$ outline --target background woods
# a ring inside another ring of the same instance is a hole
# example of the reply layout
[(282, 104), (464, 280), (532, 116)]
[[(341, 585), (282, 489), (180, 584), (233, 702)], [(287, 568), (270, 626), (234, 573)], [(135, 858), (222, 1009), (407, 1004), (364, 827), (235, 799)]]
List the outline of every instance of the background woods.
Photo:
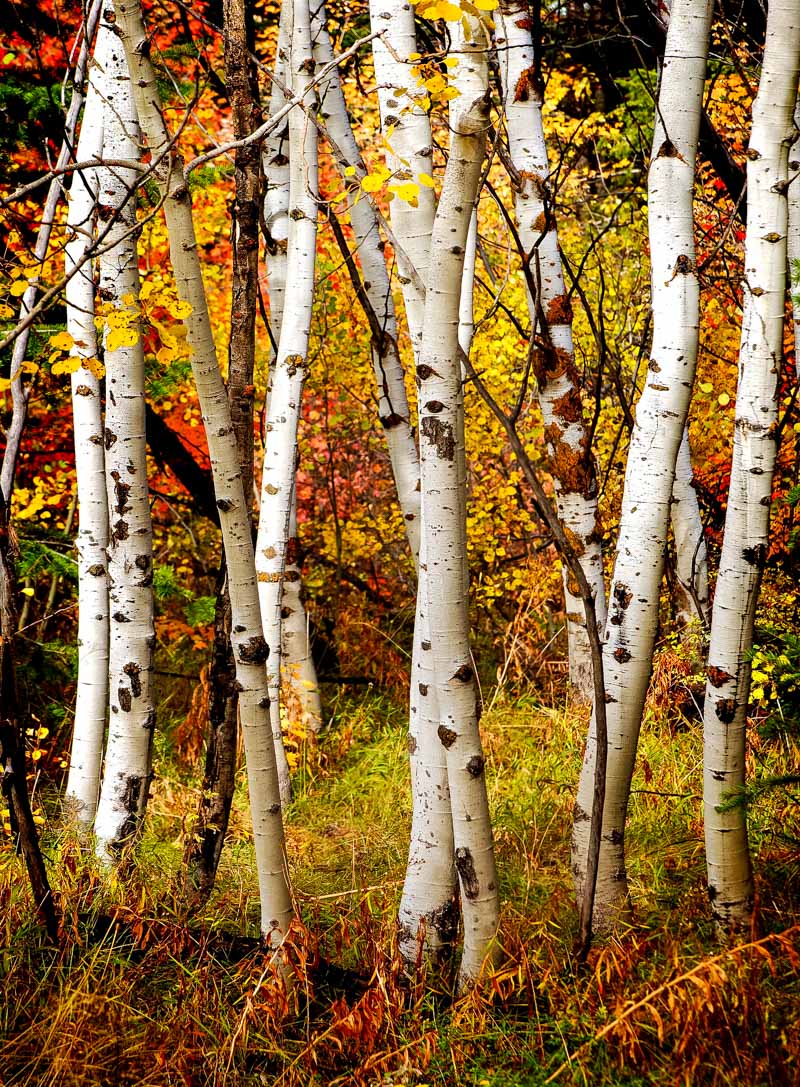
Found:
[(570, 5), (501, 0), (133, 2), (29, 5), (7, 4), (0, 87), (0, 334), (3, 437), (0, 509), (0, 753), (2, 757), (0, 1081), (11, 1084), (736, 1083), (798, 1083), (800, 649), (797, 594), (800, 410), (797, 385), (800, 19), (793, 0), (732, 6), (707, 0)]

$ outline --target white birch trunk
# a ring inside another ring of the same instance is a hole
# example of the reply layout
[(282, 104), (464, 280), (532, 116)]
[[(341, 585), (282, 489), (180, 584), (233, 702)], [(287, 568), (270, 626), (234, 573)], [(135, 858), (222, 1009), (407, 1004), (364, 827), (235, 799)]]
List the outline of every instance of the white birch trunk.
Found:
[(787, 238), (790, 281), (790, 288), (792, 296), (793, 321), (796, 371), (800, 381), (800, 99), (798, 99), (794, 116), (795, 138), (789, 153), (789, 172), (790, 182), (788, 190), (788, 234)]
[(747, 165), (748, 217), (745, 246), (744, 303), (730, 488), (722, 552), (713, 609), (704, 718), (704, 809), (709, 893), (714, 917), (723, 932), (749, 927), (752, 915), (753, 885), (744, 806), (721, 812), (721, 806), (744, 787), (747, 712), (751, 674), (750, 652), (760, 583), (769, 545), (769, 514), (776, 449), (774, 430), (778, 415), (786, 284), (788, 211), (786, 189), (789, 147), (794, 137), (792, 120), (800, 72), (800, 10), (795, 0), (772, 0), (769, 6), (762, 73), (754, 106)]
[[(78, 671), (75, 716), (65, 806), (85, 830), (92, 830), (97, 807), (108, 704), (109, 624), (108, 562), (109, 524), (105, 477), (104, 439), (100, 383), (95, 370), (82, 365), (71, 376), (75, 456), (79, 526), (76, 539), (78, 558)], [(72, 356), (82, 359), (97, 359), (98, 351), (95, 323), (95, 288), (92, 262), (82, 262), (94, 242), (99, 170), (87, 169), (75, 174), (70, 188), (65, 253), (67, 329), (73, 339)], [(106, 57), (114, 35), (105, 24), (98, 31), (76, 156), (79, 162), (89, 162), (102, 156)]]
[[(542, 118), (542, 102), (535, 83), (534, 54), (527, 0), (502, 0), (496, 19), (496, 40), (503, 79), (504, 103), (511, 161), (516, 169), (515, 210), (518, 232), (539, 297), (527, 293), (531, 324), (537, 331), (541, 345), (536, 352), (534, 363), (551, 472), (555, 487), (559, 517), (593, 591), (599, 631), (605, 626), (606, 610), (595, 464), (583, 411), (580, 377), (575, 366), (571, 306), (565, 285), (552, 197), (547, 188), (550, 174)], [(581, 698), (590, 702), (594, 694), (590, 647), (581, 597), (564, 564), (563, 573), (567, 625), (570, 688)]]
[(676, 553), (676, 620), (680, 629), (689, 628), (698, 621), (707, 630), (710, 620), (710, 608), (707, 551), (703, 526), (696, 492), (693, 485), (693, 470), (687, 429), (685, 428), (678, 451), (672, 500), (671, 517)]
[[(95, 824), (98, 857), (112, 861), (122, 847), (134, 841), (141, 828), (148, 796), (155, 714), (152, 680), (152, 660), (155, 647), (151, 526), (147, 471), (145, 426), (144, 354), (138, 319), (129, 325), (136, 342), (114, 347), (116, 316), (136, 312), (139, 294), (138, 254), (135, 234), (137, 171), (119, 167), (103, 167), (99, 172), (98, 214), (101, 221), (117, 216), (107, 236), (108, 249), (99, 256), (99, 295), (109, 307), (104, 356), (106, 372), (105, 475), (110, 523), (108, 569), (110, 584), (109, 727), (104, 772)], [(141, 141), (123, 45), (111, 30), (112, 38), (104, 58), (106, 95), (103, 125), (103, 153), (105, 158), (138, 161)]]
[[(608, 762), (603, 827), (594, 913), (596, 930), (608, 928), (630, 908), (623, 850), (626, 813), (641, 720), (651, 669), (675, 465), (685, 425), (697, 358), (699, 314), (699, 288), (695, 260), (693, 221), (694, 172), (712, 7), (711, 0), (675, 0), (672, 8), (656, 111), (654, 141), (648, 180), (653, 326), (652, 354), (630, 442), (604, 652), (608, 737)], [(596, 739), (593, 719), (578, 791), (573, 828), (573, 868), (579, 900), (583, 894), (592, 802)]]
[[(427, 955), (452, 942), (455, 928), (455, 888), (453, 819), (450, 811), (447, 765), (438, 736), (440, 720), (431, 649), (426, 562), (420, 558), (411, 675), (409, 730), (409, 751), (413, 807), (408, 866), (398, 915), (401, 952), (410, 964), (417, 960), (420, 940)], [(413, 7), (404, 0), (370, 0), (370, 27), (384, 36), (373, 40), (373, 54), (383, 137), (391, 146), (385, 159), (395, 179), (419, 182), (419, 174), (433, 174), (431, 126), (427, 114), (417, 101), (427, 93), (418, 87), (409, 56), (417, 50)], [(434, 190), (421, 184), (416, 209), (398, 198), (391, 203), (392, 227), (406, 256), (397, 260), (415, 363), (420, 364), (425, 298), (436, 204)], [(419, 381), (426, 372), (416, 368)]]
[[(6, 504), (10, 503), (18, 455), (27, 413), (27, 406), (30, 389), (24, 386), (21, 368), (26, 356), (31, 328), (29, 324), (16, 338), (12, 348), (10, 369), (12, 406), (12, 419), (5, 429), (6, 442), (0, 470), (0, 487)], [(81, 43), (74, 69), (71, 98), (64, 122), (64, 136), (55, 165), (56, 172), (62, 170), (72, 158), (74, 138), (84, 101), (84, 83), (92, 49), (92, 44), (101, 14), (102, 0), (94, 0), (86, 12)], [(34, 258), (41, 265), (46, 258), (58, 205), (63, 189), (63, 178), (55, 176), (49, 186), (33, 251)], [(29, 284), (20, 302), (19, 321), (24, 320), (34, 309), (39, 291), (39, 280), (37, 275)]]
[[(378, 395), (378, 414), (383, 427), (398, 497), (414, 562), (418, 566), (420, 534), (419, 460), (407, 397), (403, 368), (399, 353), (396, 315), (378, 222), (373, 204), (367, 198), (355, 199), (366, 170), (350, 124), (338, 70), (336, 68), (319, 90), (321, 102), (320, 113), (325, 122), (336, 164), (348, 193), (347, 206), (355, 240), (355, 246), (362, 269), (364, 289), (382, 331), (381, 340), (372, 334), (372, 357)], [(325, 21), (325, 8), (320, 8), (314, 20), (314, 53), (318, 68), (329, 64), (334, 57)], [(346, 172), (349, 167), (353, 172), (349, 177)], [(403, 202), (395, 199), (393, 206)]]
[[(269, 648), (267, 665), (271, 725), (278, 766), (281, 801), (285, 806), (292, 796), (289, 769), (283, 746), (280, 711), (281, 600), (297, 454), (297, 435), (308, 355), (313, 302), (316, 253), (318, 175), (317, 129), (302, 109), (296, 108), (289, 115), (290, 198), (287, 275), (278, 351), (272, 371), (263, 466), (260, 512), (256, 548), (256, 565), (264, 634)], [(293, 95), (303, 95), (311, 105), (313, 64), (308, 0), (294, 0), (290, 40), (289, 85)]]
[(451, 147), (431, 243), (431, 266), (438, 271), (427, 286), (421, 354), (419, 355), (422, 513), (426, 573), (425, 594), (439, 716), (438, 736), (445, 751), (452, 812), (456, 867), (459, 878), (464, 929), (464, 946), (460, 975), (462, 985), (477, 977), (493, 952), (499, 913), (497, 880), (478, 720), (478, 692), (469, 643), (465, 506), (461, 468), (464, 447), (461, 367), (458, 350), (459, 313), (465, 249), (483, 163), (488, 111), (487, 30), (478, 19), (467, 18), (450, 25), (460, 96), (452, 101), (450, 111)]
[(218, 364), (196, 246), (191, 203), (180, 157), (173, 147), (161, 112), (155, 75), (149, 57), (149, 44), (137, 0), (116, 0), (117, 23), (128, 58), (140, 121), (156, 165), (155, 174), (164, 197), (172, 261), (179, 297), (193, 307), (186, 321), (188, 343), (192, 348), (192, 365), (205, 427), (226, 556), (232, 617), (232, 646), (240, 690), (239, 709), (245, 747), (256, 860), (260, 892), (262, 933), (275, 944), (286, 933), (293, 911), (288, 880), (275, 754), (270, 732), (265, 664), (267, 651), (261, 624), (251, 531), (226, 392)]
[[(415, 62), (407, 58), (417, 50), (413, 5), (406, 0), (369, 0), (371, 31), (383, 35), (372, 40), (382, 132), (391, 149), (386, 151), (386, 162), (395, 179), (417, 181), (421, 173), (431, 175), (433, 150), (430, 119), (418, 101), (428, 93), (417, 85), (417, 77), (411, 72)], [(391, 208), (392, 227), (422, 284), (427, 286), (427, 280), (435, 206), (435, 195), (431, 188), (421, 185), (416, 209), (401, 199), (394, 199)], [(425, 296), (405, 266), (405, 257), (398, 260), (409, 331), (416, 359), (420, 352)]]
[[(459, 316), (459, 345), (465, 356), (469, 357), (474, 334), (474, 285), (477, 251), (477, 210), (474, 210), (471, 218), (465, 253), (460, 299)], [(466, 375), (462, 366), (462, 380)]]
[(299, 561), (300, 550), (297, 525), (296, 494), (293, 489), (291, 504), (281, 603), (281, 629), (282, 685), (289, 719), (298, 722), (307, 733), (318, 734), (323, 726), (319, 684), (311, 652), (308, 621), (302, 597), (302, 576)]
[[(298, 553), (296, 506), (296, 493), (293, 488), (287, 546), (287, 559), (281, 594), (281, 681), (289, 718), (297, 720), (308, 732), (319, 733), (323, 723), (319, 684), (310, 648), (308, 620), (302, 594), (302, 573), (293, 556)], [(289, 119), (269, 139), (263, 161), (265, 177), (265, 220), (268, 232), (270, 321), (275, 342), (279, 342), (286, 286), (290, 199), (289, 188)], [(270, 115), (274, 115), (286, 102), (281, 87), (285, 83), (287, 57), (290, 46), (291, 5), (282, 4), (272, 90), (270, 101)], [(275, 357), (271, 361), (265, 410), (268, 417)]]

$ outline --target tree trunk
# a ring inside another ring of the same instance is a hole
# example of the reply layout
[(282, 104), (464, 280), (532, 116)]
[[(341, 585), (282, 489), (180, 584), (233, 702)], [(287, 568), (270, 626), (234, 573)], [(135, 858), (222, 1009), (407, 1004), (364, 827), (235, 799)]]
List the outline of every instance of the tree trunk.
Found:
[[(411, 671), (409, 729), (408, 741), (413, 805), (409, 857), (398, 915), (401, 953), (411, 965), (423, 954), (443, 954), (453, 941), (456, 931), (454, 841), (446, 758), (438, 734), (441, 719), (432, 661), (428, 575), (424, 543), (418, 543), (418, 583)], [(372, 42), (383, 138), (391, 148), (386, 154), (387, 167), (397, 176), (408, 178), (420, 185), (416, 209), (397, 197), (391, 204), (392, 227), (404, 251), (398, 262), (408, 327), (419, 379), (427, 278), (436, 205), (434, 190), (419, 181), (420, 175), (433, 175), (432, 138), (429, 116), (416, 100), (428, 93), (418, 87), (410, 57), (417, 49), (413, 7), (396, 0), (370, 0), (371, 29), (383, 34)]]
[[(256, 546), (256, 564), (264, 632), (269, 647), (268, 676), (271, 706), (271, 726), (278, 764), (281, 800), (285, 806), (291, 798), (289, 768), (283, 748), (281, 718), (281, 621), (282, 593), (297, 456), (297, 435), (308, 355), (313, 302), (316, 255), (318, 176), (316, 128), (300, 107), (289, 113), (290, 200), (287, 274), (278, 352), (271, 375), (261, 491), (261, 505)], [(313, 65), (308, 0), (294, 0), (288, 71), (291, 94), (302, 95), (311, 106)]]
[(172, 262), (180, 298), (192, 307), (186, 322), (188, 341), (192, 348), (192, 366), (205, 425), (228, 570), (232, 618), (232, 639), (240, 701), (240, 719), (244, 737), (257, 869), (260, 889), (262, 934), (277, 943), (286, 932), (293, 913), (288, 881), (275, 754), (270, 734), (265, 663), (268, 651), (262, 631), (250, 524), (227, 397), (218, 365), (196, 246), (191, 201), (180, 158), (169, 137), (161, 111), (155, 75), (149, 56), (149, 42), (142, 22), (141, 9), (136, 0), (116, 0), (115, 9), (130, 68), (141, 122), (155, 165), (154, 172), (163, 195)]
[(800, 180), (797, 175), (800, 170), (800, 99), (798, 99), (794, 115), (795, 137), (789, 153), (789, 172), (793, 179), (788, 188), (788, 233), (787, 238), (790, 281), (790, 289), (792, 296), (795, 360), (797, 374), (800, 381)]
[[(78, 671), (75, 716), (65, 807), (86, 831), (92, 830), (98, 802), (109, 693), (109, 606), (108, 573), (109, 518), (106, 487), (102, 395), (95, 323), (95, 287), (92, 262), (81, 263), (95, 240), (99, 172), (90, 168), (75, 175), (70, 188), (64, 268), (68, 276), (77, 267), (66, 286), (67, 329), (73, 339), (72, 356), (93, 362), (79, 367), (71, 376), (79, 528), (76, 541), (78, 556)], [(108, 93), (105, 71), (114, 33), (105, 23), (98, 32), (77, 152), (77, 161), (86, 162), (102, 156), (104, 101)]]
[[(102, 787), (95, 822), (98, 857), (111, 860), (139, 834), (143, 821), (151, 774), (152, 744), (156, 713), (152, 683), (152, 659), (155, 646), (151, 523), (147, 474), (145, 427), (144, 353), (137, 313), (139, 278), (135, 226), (137, 173), (132, 169), (105, 166), (99, 170), (98, 216), (102, 222), (114, 218), (99, 260), (99, 295), (106, 310), (105, 361), (106, 372), (105, 461), (110, 531), (108, 570), (110, 583), (109, 728)], [(123, 45), (109, 28), (112, 38), (105, 56), (106, 93), (103, 123), (103, 157), (137, 161), (141, 140)]]
[[(571, 305), (566, 291), (551, 193), (548, 189), (549, 167), (542, 118), (542, 100), (536, 81), (528, 0), (502, 0), (496, 20), (496, 37), (502, 74), (510, 156), (515, 170), (515, 213), (519, 238), (534, 290), (528, 290), (529, 317), (538, 334), (540, 346), (535, 350), (534, 361), (550, 468), (555, 487), (559, 516), (595, 595), (595, 609), (600, 631), (605, 626), (606, 610), (595, 464), (581, 399), (581, 381), (574, 360)], [(563, 574), (567, 625), (570, 687), (584, 701), (592, 700), (593, 680), (590, 645), (579, 591), (564, 563)]]
[(747, 157), (748, 221), (745, 244), (744, 301), (731, 475), (723, 545), (713, 607), (704, 716), (704, 806), (709, 895), (714, 916), (723, 934), (750, 926), (753, 906), (753, 879), (747, 839), (746, 812), (742, 803), (722, 811), (725, 802), (741, 793), (745, 782), (745, 752), (754, 622), (761, 578), (769, 546), (769, 514), (776, 449), (775, 429), (778, 415), (783, 345), (788, 223), (787, 191), (789, 147), (794, 137), (792, 120), (800, 71), (800, 13), (795, 0), (773, 0), (769, 5), (764, 56)]
[[(213, 887), (229, 820), (235, 783), (238, 723), (238, 693), (235, 682), (235, 665), (230, 645), (231, 613), (224, 560), (217, 587), (213, 650), (211, 658), (209, 720), (204, 777), (196, 827), (187, 844), (185, 860), (190, 879), (205, 898)], [(258, 282), (260, 173), (258, 148), (254, 144), (237, 149), (234, 160), (236, 193), (233, 214), (233, 267), (230, 340), (227, 389), (247, 510), (252, 512), (254, 444), (253, 413), (255, 342)], [(226, 85), (232, 108), (235, 139), (249, 135), (261, 122), (257, 74), (251, 58), (253, 43), (252, 12), (249, 17), (243, 0), (226, 0), (224, 7), (224, 49)]]
[[(338, 72), (336, 69), (320, 89), (320, 113), (325, 122), (336, 164), (348, 194), (346, 205), (363, 274), (363, 290), (371, 314), (372, 356), (378, 394), (378, 413), (385, 435), (398, 497), (415, 566), (419, 555), (419, 460), (407, 397), (404, 372), (398, 346), (398, 335), (395, 309), (380, 230), (374, 206), (369, 199), (354, 199), (360, 193), (360, 182), (367, 172), (352, 130)], [(334, 59), (323, 8), (316, 15), (314, 53), (318, 66), (327, 65)], [(392, 206), (399, 205), (403, 201), (395, 200)]]
[(707, 552), (704, 531), (697, 496), (693, 483), (693, 471), (687, 429), (684, 429), (677, 457), (671, 509), (671, 519), (675, 543), (676, 561), (676, 582), (675, 591), (677, 624), (682, 629), (690, 629), (699, 621), (703, 629), (707, 631), (710, 620), (710, 607)]
[[(699, 315), (699, 293), (693, 233), (693, 193), (695, 164), (712, 6), (711, 0), (674, 0), (658, 97), (648, 191), (653, 319), (653, 344), (645, 388), (639, 401), (629, 450), (604, 652), (608, 730), (608, 762), (603, 831), (595, 904), (595, 928), (608, 928), (630, 909), (623, 848), (626, 813), (641, 720), (651, 669), (675, 465), (684, 430), (697, 356)], [(593, 719), (575, 807), (572, 862), (579, 902), (583, 895), (596, 747)]]
[(289, 720), (298, 723), (306, 734), (318, 734), (323, 726), (323, 720), (319, 684), (311, 652), (309, 626), (302, 595), (301, 549), (298, 537), (296, 495), (295, 487), (291, 503), (281, 607), (282, 691)]
[(478, 719), (478, 693), (469, 640), (464, 480), (461, 466), (464, 458), (463, 393), (458, 335), (464, 257), (483, 164), (489, 101), (487, 64), (488, 32), (481, 20), (466, 18), (448, 26), (453, 37), (452, 55), (457, 58), (458, 97), (450, 103), (451, 147), (430, 247), (431, 265), (438, 271), (427, 287), (419, 368), (423, 545), (427, 575), (424, 586), (430, 638), (421, 648), (432, 657), (439, 716), (438, 736), (445, 753), (451, 802), (455, 852), (464, 923), (464, 948), (459, 979), (462, 985), (476, 978), (493, 954), (499, 912), (497, 882)]
[[(18, 455), (26, 419), (29, 390), (25, 388), (21, 368), (26, 354), (30, 331), (28, 325), (14, 341), (10, 370), (12, 403), (12, 418), (5, 434), (5, 446), (0, 473), (0, 488), (7, 504), (11, 498)], [(58, 172), (71, 160), (75, 141), (75, 136), (84, 100), (83, 88), (92, 48), (92, 44), (100, 17), (103, 0), (94, 0), (86, 15), (83, 38), (74, 71), (72, 83), (72, 95), (65, 120), (64, 137), (55, 167)], [(34, 257), (39, 263), (44, 262), (47, 253), (58, 204), (62, 191), (63, 179), (57, 175), (49, 186), (42, 217), (33, 252)], [(22, 298), (20, 309), (20, 320), (24, 319), (34, 308), (39, 290), (39, 283), (37, 278), (31, 282)]]

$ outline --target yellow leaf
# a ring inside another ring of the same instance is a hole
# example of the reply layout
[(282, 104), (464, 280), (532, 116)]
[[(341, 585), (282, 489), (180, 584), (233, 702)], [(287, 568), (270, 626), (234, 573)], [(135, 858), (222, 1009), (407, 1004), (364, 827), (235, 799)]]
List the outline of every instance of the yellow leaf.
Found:
[(5, 304), (0, 304), (0, 319), (4, 319), (13, 317), (13, 312), (12, 308)]
[(362, 190), (369, 193), (373, 193), (378, 191), (384, 186), (385, 178), (374, 174), (370, 174), (361, 179), (361, 186)]
[(22, 594), (28, 597), (34, 596), (34, 588), (27, 586), (29, 587), (24, 587), (21, 591)]
[(87, 370), (99, 381), (105, 376), (105, 368), (102, 362), (96, 358), (92, 357), (83, 359), (83, 367)]
[(75, 372), (80, 368), (82, 360), (80, 356), (75, 355), (60, 360), (54, 363), (51, 367), (51, 373), (56, 376), (67, 374), (71, 374)]
[(723, 392), (719, 395), (718, 399), (718, 403), (723, 407), (727, 406), (730, 402), (731, 399), (728, 393)]
[(125, 328), (112, 329), (108, 334), (106, 340), (106, 349), (112, 352), (120, 348), (134, 346), (138, 340), (138, 333), (134, 328), (124, 327)]
[(406, 182), (396, 183), (390, 187), (390, 191), (395, 193), (399, 198), (414, 207), (418, 206), (418, 197), (420, 190), (420, 186), (411, 180)]
[(498, 0), (471, 0), (479, 10), (488, 12), (496, 9), (498, 5)]
[(700, 391), (706, 394), (713, 392), (713, 385), (709, 382), (704, 382), (699, 385)]
[(11, 285), (10, 292), (13, 297), (20, 297), (25, 294), (29, 285), (27, 281), (23, 279), (24, 280), (18, 280)]
[(168, 366), (176, 356), (175, 351), (173, 347), (166, 346), (159, 349), (159, 350), (156, 354), (157, 361), (163, 366)]
[(437, 17), (449, 22), (458, 21), (461, 17), (462, 13), (460, 7), (445, 0), (436, 5), (438, 13)]
[(176, 319), (183, 320), (189, 316), (193, 312), (193, 308), (188, 301), (179, 300), (173, 305), (171, 310), (172, 314)]
[(434, 188), (435, 184), (433, 177), (426, 173), (422, 172), (418, 174), (418, 179), (421, 185), (428, 188)]

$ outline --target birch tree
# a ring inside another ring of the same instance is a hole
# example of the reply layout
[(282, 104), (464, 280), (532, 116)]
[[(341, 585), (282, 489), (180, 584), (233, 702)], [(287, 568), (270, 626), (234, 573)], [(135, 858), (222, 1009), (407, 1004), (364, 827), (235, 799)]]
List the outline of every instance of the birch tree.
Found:
[[(110, 629), (109, 666), (109, 727), (104, 772), (95, 824), (98, 855), (108, 860), (137, 835), (143, 819), (150, 780), (155, 708), (152, 680), (152, 662), (155, 643), (153, 594), (152, 536), (147, 475), (145, 427), (144, 354), (138, 319), (139, 278), (136, 236), (136, 170), (117, 166), (102, 166), (98, 173), (98, 216), (113, 221), (99, 258), (99, 292), (105, 316), (104, 360), (106, 370), (105, 477), (110, 525), (108, 557)], [(103, 116), (103, 156), (112, 160), (137, 161), (141, 140), (123, 45), (108, 26), (109, 44), (102, 57), (105, 70), (105, 96)]]
[[(98, 195), (99, 169), (89, 168), (76, 172), (70, 188), (65, 253), (67, 330), (74, 342), (70, 352), (79, 365), (71, 375), (74, 441), (79, 523), (76, 544), (78, 555), (78, 672), (74, 726), (66, 795), (68, 806), (85, 829), (92, 829), (97, 807), (108, 705), (109, 625), (108, 561), (109, 529), (102, 404), (95, 317), (95, 286), (92, 262), (83, 260), (95, 242)], [(76, 156), (79, 162), (99, 161), (103, 151), (104, 101), (108, 93), (105, 71), (114, 35), (106, 22), (98, 30)]]
[(686, 630), (697, 620), (707, 630), (710, 620), (710, 603), (708, 577), (708, 563), (704, 529), (693, 483), (694, 479), (688, 433), (685, 428), (678, 452), (672, 498), (671, 519), (675, 544), (676, 562), (675, 576), (676, 616), (678, 626)]
[(754, 623), (761, 578), (767, 556), (771, 492), (776, 453), (775, 427), (777, 422), (783, 346), (788, 220), (787, 193), (789, 148), (795, 137), (793, 122), (800, 68), (800, 11), (793, 0), (772, 0), (768, 10), (764, 57), (757, 96), (754, 103), (747, 161), (748, 218), (745, 242), (744, 299), (731, 476), (723, 544), (712, 617), (704, 714), (704, 807), (709, 896), (714, 916), (722, 932), (748, 927), (752, 918), (753, 886), (744, 806), (728, 803), (742, 791), (745, 779), (745, 753)]
[[(55, 166), (56, 173), (49, 186), (42, 217), (33, 250), (35, 261), (42, 264), (47, 254), (63, 183), (59, 174), (71, 159), (79, 120), (84, 100), (84, 90), (86, 75), (103, 0), (94, 0), (86, 13), (86, 19), (79, 33), (80, 42), (72, 82), (72, 93), (64, 124), (64, 137)], [(0, 484), (6, 503), (10, 502), (18, 456), (27, 414), (29, 390), (25, 388), (22, 368), (28, 345), (30, 324), (26, 324), (16, 337), (12, 351), (10, 368), (12, 407), (12, 419), (6, 430), (6, 438), (0, 473)], [(39, 278), (35, 275), (29, 282), (21, 301), (20, 322), (32, 316), (39, 291)]]
[(421, 649), (432, 656), (439, 719), (438, 736), (445, 753), (452, 813), (455, 864), (459, 880), (464, 928), (464, 945), (460, 973), (461, 985), (477, 977), (492, 951), (499, 913), (497, 880), (478, 720), (478, 691), (469, 643), (468, 584), (463, 476), (464, 443), (461, 364), (458, 337), (464, 257), (484, 159), (485, 135), (488, 124), (488, 32), (482, 20), (467, 16), (448, 26), (452, 37), (452, 56), (456, 59), (459, 96), (450, 103), (451, 146), (431, 239), (431, 264), (438, 272), (427, 285), (418, 373), (420, 384), (420, 435), (423, 547), (428, 577), (422, 582), (430, 639)]
[[(271, 725), (277, 760), (282, 804), (287, 804), (291, 796), (289, 769), (283, 747), (280, 708), (281, 622), (282, 594), (297, 456), (297, 437), (303, 387), (308, 364), (316, 258), (318, 171), (317, 130), (302, 108), (294, 108), (289, 115), (289, 227), (287, 247), (288, 263), (278, 349), (271, 375), (261, 491), (261, 503), (256, 551), (259, 593), (265, 635), (269, 648), (268, 669)], [(289, 52), (288, 83), (291, 93), (310, 103), (313, 95), (313, 61), (308, 0), (294, 0)]]
[[(582, 406), (580, 377), (575, 365), (572, 331), (572, 309), (565, 285), (552, 197), (547, 185), (550, 174), (542, 118), (542, 100), (537, 84), (528, 0), (502, 0), (495, 18), (495, 34), (503, 86), (504, 113), (508, 131), (509, 153), (514, 170), (514, 208), (523, 260), (529, 271), (528, 305), (532, 326), (537, 330), (540, 344), (533, 359), (544, 425), (550, 471), (554, 480), (559, 515), (595, 595), (595, 609), (600, 630), (605, 624), (606, 611), (595, 464)], [(591, 652), (580, 595), (565, 566), (563, 574), (567, 624), (570, 685), (581, 698), (591, 701), (593, 686)]]
[(187, 339), (192, 349), (192, 367), (204, 421), (227, 562), (232, 616), (232, 640), (240, 698), (240, 718), (244, 737), (256, 860), (260, 893), (262, 934), (275, 943), (285, 934), (293, 913), (287, 873), (278, 778), (269, 720), (265, 664), (268, 651), (261, 624), (251, 531), (228, 402), (216, 355), (195, 239), (191, 201), (179, 153), (170, 138), (162, 115), (148, 41), (137, 0), (116, 0), (115, 11), (131, 74), (139, 118), (154, 161), (154, 172), (163, 196), (171, 256), (179, 297), (190, 310), (186, 319)]
[[(629, 448), (603, 658), (607, 694), (608, 760), (603, 830), (595, 903), (595, 928), (609, 927), (630, 909), (624, 855), (625, 820), (640, 726), (651, 669), (676, 460), (685, 425), (698, 350), (699, 294), (693, 232), (693, 193), (695, 165), (712, 7), (710, 0), (675, 0), (672, 7), (656, 108), (653, 147), (648, 177), (648, 201), (653, 319), (653, 342), (645, 387), (638, 404)], [(583, 894), (596, 748), (596, 731), (593, 717), (575, 805), (572, 862), (579, 900)]]
[[(420, 938), (427, 953), (435, 953), (453, 941), (456, 915), (454, 900), (456, 885), (454, 836), (446, 753), (437, 735), (441, 721), (432, 659), (427, 547), (423, 531), (419, 545), (418, 580), (411, 668), (409, 735), (408, 740), (412, 797), (412, 821), (408, 862), (398, 916), (401, 951), (409, 962), (417, 960)], [(398, 266), (418, 382), (422, 380), (422, 333), (436, 203), (434, 190), (419, 180), (432, 175), (433, 142), (429, 117), (419, 101), (428, 92), (419, 87), (413, 70), (417, 46), (413, 7), (403, 2), (370, 0), (371, 30), (382, 34), (372, 42), (382, 133), (387, 150), (385, 162), (395, 181), (410, 181), (419, 188), (416, 209), (399, 198), (391, 202), (391, 223), (403, 253), (398, 253)]]
[(787, 238), (790, 280), (792, 295), (795, 359), (798, 378), (800, 381), (800, 99), (798, 99), (794, 115), (795, 138), (790, 149), (789, 160), (790, 181), (787, 192), (788, 202), (788, 234)]

